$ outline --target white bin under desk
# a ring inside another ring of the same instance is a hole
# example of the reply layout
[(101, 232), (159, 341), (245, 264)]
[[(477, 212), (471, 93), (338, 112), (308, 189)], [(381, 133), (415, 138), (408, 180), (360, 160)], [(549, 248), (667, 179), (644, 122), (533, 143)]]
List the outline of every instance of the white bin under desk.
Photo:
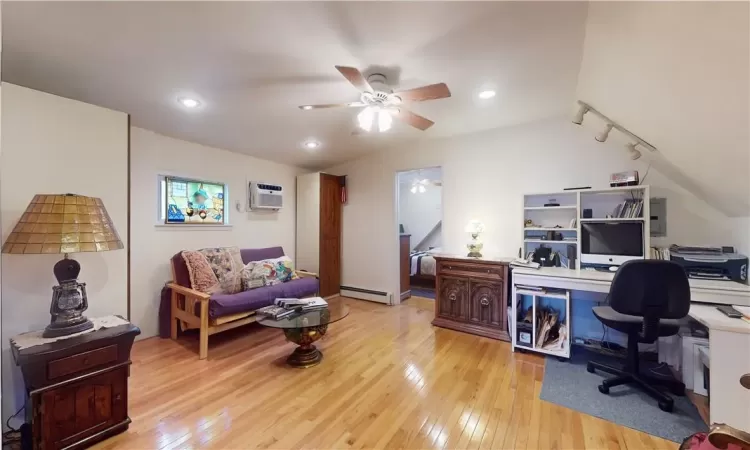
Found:
[[(572, 329), (570, 309), (570, 292), (566, 290), (562, 292), (551, 292), (531, 290), (527, 290), (513, 285), (513, 297), (511, 314), (512, 320), (512, 331), (511, 340), (513, 350), (519, 349), (551, 355), (566, 359), (570, 357), (571, 335)], [(537, 323), (536, 312), (539, 301), (543, 299), (556, 299), (564, 305), (563, 311), (565, 319), (565, 324), (567, 329), (562, 350), (551, 350), (537, 347)], [(530, 346), (518, 343), (517, 321), (518, 323), (518, 306), (519, 296), (530, 296), (532, 300), (532, 334)]]

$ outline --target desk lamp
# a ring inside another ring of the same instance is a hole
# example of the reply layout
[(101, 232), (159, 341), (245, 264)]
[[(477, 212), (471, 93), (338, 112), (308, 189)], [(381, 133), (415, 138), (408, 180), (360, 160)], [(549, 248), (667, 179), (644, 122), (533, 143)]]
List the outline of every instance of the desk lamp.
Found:
[(93, 327), (93, 323), (82, 314), (88, 306), (85, 283), (79, 283), (77, 279), (81, 268), (79, 263), (69, 257), (69, 253), (84, 252), (99, 252), (122, 249), (123, 245), (101, 200), (102, 199), (71, 194), (62, 195), (36, 195), (3, 245), (2, 253), (22, 255), (39, 254), (64, 254), (63, 258), (54, 265), (53, 272), (59, 284), (54, 286), (50, 310), (51, 320), (43, 334), (44, 338), (63, 336), (85, 331)]

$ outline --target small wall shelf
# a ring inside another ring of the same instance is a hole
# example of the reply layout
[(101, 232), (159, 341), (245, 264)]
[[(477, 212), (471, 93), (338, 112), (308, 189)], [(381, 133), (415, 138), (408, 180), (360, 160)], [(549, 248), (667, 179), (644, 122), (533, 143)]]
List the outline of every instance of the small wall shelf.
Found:
[(577, 231), (577, 228), (566, 228), (544, 227), (526, 227), (525, 226), (524, 231)]
[(577, 245), (577, 240), (556, 240), (534, 239), (524, 239), (524, 242), (529, 243), (541, 243), (556, 244), (560, 244)]

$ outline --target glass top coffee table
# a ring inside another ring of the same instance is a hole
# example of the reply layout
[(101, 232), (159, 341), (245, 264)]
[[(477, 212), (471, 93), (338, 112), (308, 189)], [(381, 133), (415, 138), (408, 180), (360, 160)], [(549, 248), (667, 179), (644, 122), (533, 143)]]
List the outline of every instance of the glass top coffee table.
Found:
[(345, 318), (349, 313), (349, 307), (340, 299), (329, 300), (327, 308), (298, 313), (276, 320), (269, 317), (257, 320), (259, 324), (269, 327), (282, 329), (287, 339), (299, 346), (287, 357), (287, 363), (294, 367), (308, 368), (319, 364), (322, 359), (322, 354), (313, 343), (325, 335), (329, 324)]

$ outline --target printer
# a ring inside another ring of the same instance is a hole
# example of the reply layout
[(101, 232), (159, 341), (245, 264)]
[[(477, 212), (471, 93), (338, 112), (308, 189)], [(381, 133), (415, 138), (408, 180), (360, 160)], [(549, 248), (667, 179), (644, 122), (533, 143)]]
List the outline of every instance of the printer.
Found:
[(681, 247), (673, 245), (670, 249), (670, 259), (679, 264), (684, 268), (689, 278), (733, 281), (748, 284), (748, 257), (734, 252), (725, 252), (718, 248)]

